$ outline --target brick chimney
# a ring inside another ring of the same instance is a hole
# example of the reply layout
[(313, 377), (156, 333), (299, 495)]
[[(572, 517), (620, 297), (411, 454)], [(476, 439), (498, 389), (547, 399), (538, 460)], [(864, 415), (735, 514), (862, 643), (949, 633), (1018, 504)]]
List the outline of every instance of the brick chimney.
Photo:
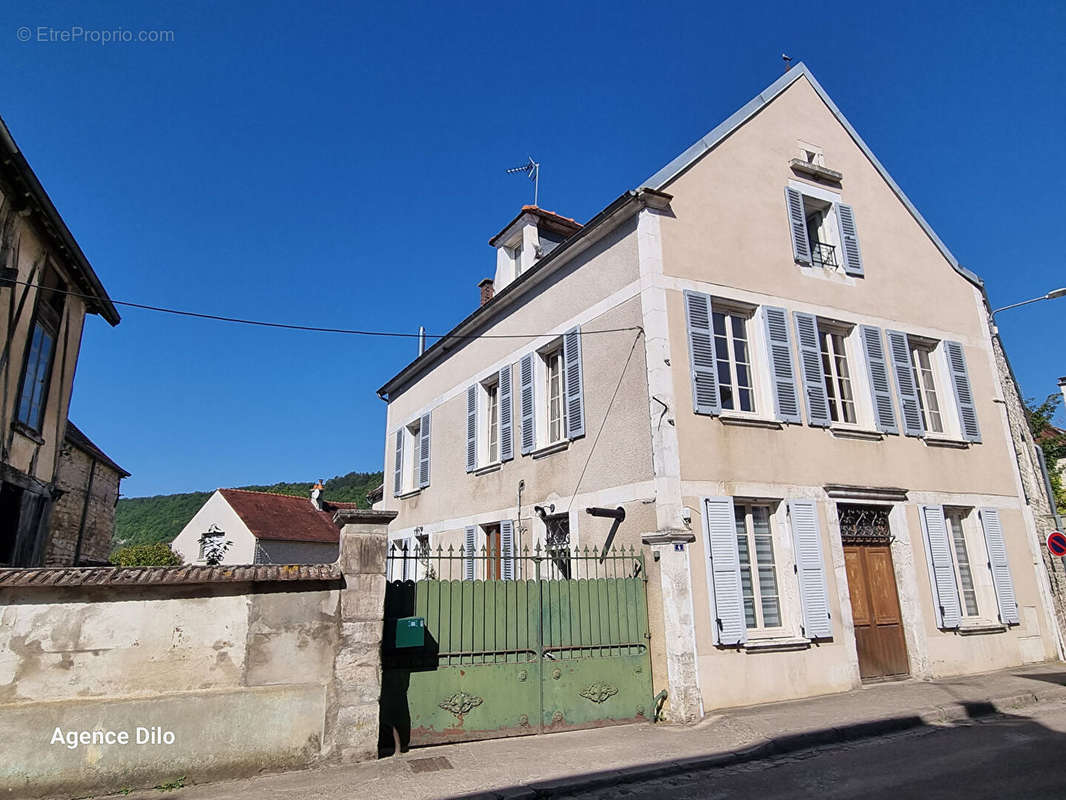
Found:
[(485, 278), (477, 284), (480, 290), (480, 306), (483, 306), (493, 298), (494, 294), (494, 280), (491, 278)]

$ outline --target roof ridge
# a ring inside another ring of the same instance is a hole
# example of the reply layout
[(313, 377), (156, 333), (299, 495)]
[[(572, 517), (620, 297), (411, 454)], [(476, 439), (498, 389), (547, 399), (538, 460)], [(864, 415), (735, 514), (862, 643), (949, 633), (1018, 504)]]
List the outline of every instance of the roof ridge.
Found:
[(301, 495), (294, 495), (275, 492), (269, 492), (231, 487), (219, 487), (216, 491), (222, 491), (239, 492), (249, 494), (253, 494), (294, 499), (301, 500), (299, 499), (309, 500), (309, 497), (305, 497)]

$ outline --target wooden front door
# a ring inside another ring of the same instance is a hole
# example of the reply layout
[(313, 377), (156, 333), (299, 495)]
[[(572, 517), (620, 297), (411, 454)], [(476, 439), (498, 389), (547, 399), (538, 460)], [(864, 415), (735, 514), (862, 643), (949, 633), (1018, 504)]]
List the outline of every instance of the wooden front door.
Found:
[(890, 546), (886, 543), (844, 544), (844, 554), (853, 615), (861, 679), (868, 680), (905, 677), (909, 674), (908, 660)]

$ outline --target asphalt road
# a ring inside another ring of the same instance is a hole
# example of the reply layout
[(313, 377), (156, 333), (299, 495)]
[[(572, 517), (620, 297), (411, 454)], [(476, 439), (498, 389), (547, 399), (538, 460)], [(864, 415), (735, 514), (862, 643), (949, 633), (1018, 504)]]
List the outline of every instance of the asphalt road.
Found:
[(976, 800), (983, 798), (1066, 798), (1066, 705), (1027, 709), (1024, 715), (988, 717), (952, 726), (924, 727), (911, 732), (812, 750), (763, 761), (621, 785), (568, 796), (575, 798), (642, 800), (654, 798), (715, 800), (796, 798), (886, 800), (957, 798)]

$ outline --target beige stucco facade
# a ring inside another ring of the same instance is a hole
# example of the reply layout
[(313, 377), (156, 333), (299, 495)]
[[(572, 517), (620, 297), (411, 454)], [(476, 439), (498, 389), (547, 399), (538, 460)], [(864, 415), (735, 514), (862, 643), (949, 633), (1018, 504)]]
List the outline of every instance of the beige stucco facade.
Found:
[[(891, 562), (905, 643), (906, 674), (929, 679), (1056, 658), (1060, 641), (1032, 515), (1021, 489), (981, 287), (950, 257), (802, 69), (761, 95), (770, 98), (671, 173), (574, 236), (601, 237), (583, 251), (545, 259), (541, 282), (510, 287), (459, 329), (464, 335), (605, 330), (641, 326), (637, 351), (618, 385), (633, 336), (623, 333), (581, 336), (586, 434), (549, 455), (519, 455), (517, 396), (515, 458), (502, 464), (467, 472), (467, 389), (546, 344), (549, 337), (466, 340), (443, 352), (433, 350), (384, 387), (389, 401), (383, 506), (398, 512), (390, 537), (429, 536), (430, 547), (462, 544), (464, 527), (518, 519), (522, 546), (544, 539), (533, 505), (570, 509), (571, 544), (601, 545), (610, 521), (585, 516), (586, 507), (623, 505), (628, 513), (617, 541), (645, 547), (656, 688), (668, 688), (673, 717), (693, 720), (710, 709), (847, 690), (860, 684), (860, 657), (838, 507), (847, 503), (883, 509), (889, 521)], [(705, 500), (722, 497), (768, 508), (781, 624), (752, 626), (742, 646), (717, 645)], [(685, 291), (708, 294), (717, 308), (739, 309), (747, 324), (754, 410), (695, 414)], [(900, 433), (879, 431), (870, 364), (858, 334), (861, 326), (901, 332), (928, 349), (943, 431), (905, 436), (894, 374), (892, 401)], [(787, 187), (853, 210), (864, 269), (861, 275), (796, 262), (785, 196)], [(808, 414), (794, 314), (809, 314), (838, 332), (851, 382), (854, 419), (815, 427)], [(975, 610), (959, 625), (939, 625), (920, 508), (943, 507), (960, 519), (958, 539), (969, 549)], [(813, 501), (822, 556), (830, 635), (805, 637), (803, 600), (796, 575), (789, 501)], [(765, 308), (786, 310), (802, 421), (783, 422), (776, 413)], [(429, 413), (432, 420), (430, 485), (394, 493), (395, 431)], [(992, 582), (982, 515), (999, 520), (1017, 608), (1017, 621), (1002, 622), (997, 604), (1005, 586)], [(944, 342), (961, 345), (980, 434), (967, 429)], [(803, 142), (826, 168), (841, 175), (829, 182), (794, 166)], [(595, 440), (616, 385), (619, 391), (598, 444)]]

